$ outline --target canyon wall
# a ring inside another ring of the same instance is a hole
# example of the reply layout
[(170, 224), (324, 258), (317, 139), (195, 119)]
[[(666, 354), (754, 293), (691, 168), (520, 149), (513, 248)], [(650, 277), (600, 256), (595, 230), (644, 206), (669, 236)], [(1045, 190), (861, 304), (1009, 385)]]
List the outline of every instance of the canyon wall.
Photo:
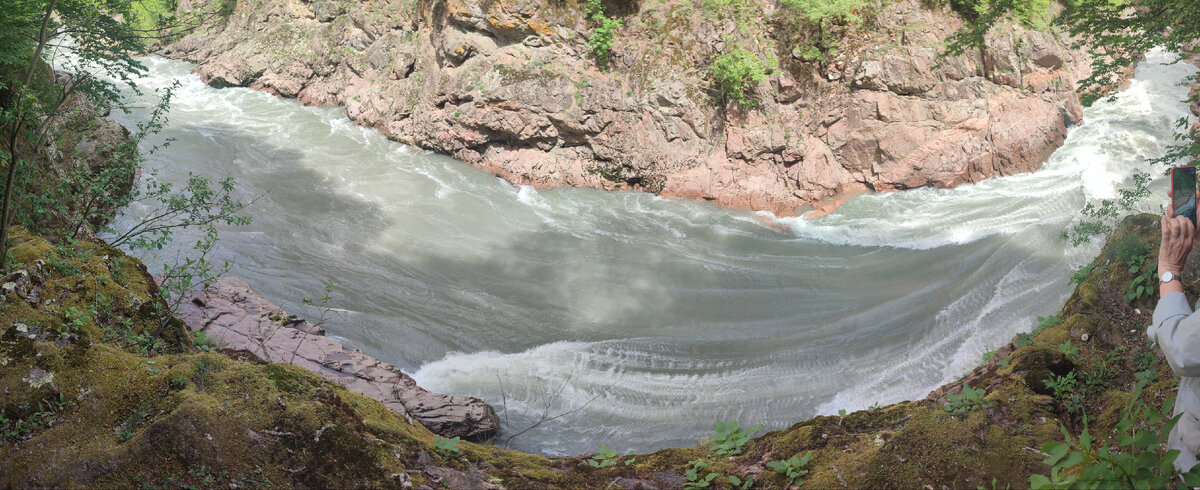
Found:
[[(622, 19), (606, 69), (599, 67), (586, 42), (591, 29), (579, 3), (524, 0), (380, 0), (360, 3), (341, 0), (246, 0), (161, 50), (161, 54), (198, 63), (197, 72), (206, 82), (219, 86), (249, 86), (315, 105), (343, 105), (353, 121), (376, 128), (398, 141), (452, 156), (519, 184), (639, 189), (669, 196), (709, 200), (721, 205), (791, 215), (816, 207), (826, 212), (846, 193), (939, 187), (1034, 170), (1063, 142), (1067, 127), (1083, 117), (1075, 83), (1088, 73), (1089, 57), (1068, 48), (1061, 34), (1049, 29), (1033, 30), (1011, 23), (992, 29), (984, 49), (939, 60), (944, 40), (963, 24), (955, 13), (908, 0), (891, 3), (856, 23), (828, 27), (839, 42), (818, 61), (805, 61), (776, 4), (751, 1), (753, 29), (769, 51), (779, 53), (779, 68), (752, 89), (753, 108), (724, 99), (706, 68), (735, 29), (734, 22), (713, 13), (709, 2), (666, 0), (608, 6), (608, 12)], [(222, 3), (216, 0), (181, 1), (181, 14), (211, 12)]]

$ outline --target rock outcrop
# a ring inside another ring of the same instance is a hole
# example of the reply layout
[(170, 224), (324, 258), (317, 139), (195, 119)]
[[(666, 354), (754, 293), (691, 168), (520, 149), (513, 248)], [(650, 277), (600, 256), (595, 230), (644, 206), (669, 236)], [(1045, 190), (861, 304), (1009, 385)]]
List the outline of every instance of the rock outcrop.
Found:
[[(357, 2), (260, 0), (239, 3), (228, 17), (205, 26), (160, 49), (161, 54), (196, 62), (199, 75), (213, 86), (248, 86), (316, 105), (344, 105), (349, 117), (402, 142), (447, 154), (520, 184), (635, 189), (788, 215), (816, 206), (827, 212), (842, 194), (867, 190), (886, 191), (926, 186), (943, 187), (1037, 169), (1065, 138), (1067, 127), (1083, 117), (1075, 84), (1089, 72), (1089, 57), (1067, 48), (1061, 33), (1008, 24), (992, 29), (982, 50), (939, 60), (942, 42), (963, 23), (946, 8), (930, 10), (917, 0), (902, 0), (886, 5), (862, 26), (832, 26), (841, 47), (825, 52), (823, 61), (805, 61), (796, 49), (798, 33), (779, 20), (774, 2), (748, 2), (755, 13), (751, 31), (766, 33), (760, 41), (785, 54), (778, 71), (752, 90), (757, 103), (751, 109), (723, 99), (708, 74), (707, 64), (724, 46), (733, 24), (701, 10), (712, 6), (679, 0), (608, 5), (622, 20), (606, 72), (588, 55), (588, 25), (579, 3), (530, 0), (479, 3), (474, 0)], [(180, 14), (215, 10), (218, 0), (180, 2)]]
[(245, 352), (262, 361), (291, 363), (303, 367), (352, 391), (377, 400), (398, 413), (406, 414), (436, 434), (473, 440), (486, 440), (499, 432), (499, 420), (491, 407), (478, 398), (431, 393), (418, 386), (413, 379), (396, 368), (326, 336), (321, 328), (297, 316), (288, 314), (253, 290), (243, 280), (227, 277), (184, 298), (178, 314), (190, 331), (204, 331), (207, 339), (223, 349)]

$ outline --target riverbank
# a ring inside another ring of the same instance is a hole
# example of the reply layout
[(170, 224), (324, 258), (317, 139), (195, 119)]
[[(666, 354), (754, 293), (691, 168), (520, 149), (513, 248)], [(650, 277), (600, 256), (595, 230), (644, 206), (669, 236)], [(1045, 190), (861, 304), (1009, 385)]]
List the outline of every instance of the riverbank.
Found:
[[(851, 23), (831, 23), (815, 55), (801, 49), (812, 34), (770, 3), (750, 2), (735, 8), (757, 13), (747, 20), (714, 4), (672, 0), (637, 6), (608, 5), (609, 12), (624, 23), (615, 31), (611, 58), (603, 70), (589, 52), (590, 27), (583, 5), (573, 1), (547, 9), (537, 1), (489, 3), (385, 2), (377, 4), (241, 2), (231, 11), (159, 50), (161, 54), (198, 63), (197, 74), (215, 86), (247, 86), (314, 105), (341, 105), (351, 119), (401, 142), (449, 155), (519, 184), (537, 187), (577, 186), (637, 190), (789, 216), (814, 209), (827, 214), (847, 193), (942, 187), (1038, 169), (1082, 115), (1075, 84), (1089, 73), (1089, 57), (1067, 48), (1062, 32), (1028, 29), (1016, 20), (995, 28), (983, 50), (938, 61), (942, 41), (963, 23), (948, 7), (928, 8), (916, 0), (893, 2)], [(752, 108), (722, 96), (709, 74), (709, 61), (722, 53), (736, 24), (738, 31), (765, 33), (751, 41), (778, 60), (779, 68), (749, 88)], [(218, 2), (180, 2), (180, 15), (213, 10)]]
[[(18, 231), (13, 255), (24, 266), (4, 278), (6, 292), (0, 343), (0, 383), (6, 390), (0, 459), (7, 467), (0, 484), (18, 486), (239, 486), (270, 485), (504, 488), (680, 488), (687, 480), (689, 462), (705, 461), (705, 472), (755, 478), (758, 485), (779, 486), (784, 481), (765, 463), (810, 454), (806, 485), (816, 488), (943, 485), (957, 487), (997, 484), (1025, 486), (1029, 475), (1048, 472), (1036, 450), (1044, 441), (1060, 439), (1060, 424), (1076, 435), (1083, 427), (1078, 407), (1090, 414), (1088, 428), (1095, 438), (1111, 433), (1138, 371), (1153, 370), (1156, 380), (1142, 397), (1156, 405), (1172, 393), (1176, 380), (1143, 336), (1153, 300), (1124, 301), (1132, 256), (1156, 249), (1157, 219), (1146, 215), (1125, 219), (1098, 257), (1079, 277), (1080, 283), (1060, 314), (1029, 334), (1020, 334), (960, 380), (935, 391), (929, 398), (835, 416), (822, 416), (753, 438), (733, 457), (713, 455), (714, 443), (637, 455), (549, 458), (470, 443), (439, 444), (428, 430), (380, 404), (296, 366), (234, 358), (190, 346), (176, 322), (156, 338), (157, 325), (130, 308), (147, 303), (153, 282), (135, 259), (105, 245), (83, 242), (65, 249)], [(1071, 394), (1055, 393), (1046, 380), (1068, 375), (1080, 381)], [(1188, 295), (1200, 294), (1200, 271), (1194, 262), (1185, 273)], [(964, 385), (978, 391), (976, 406), (962, 400)], [(91, 312), (76, 326), (70, 310)]]

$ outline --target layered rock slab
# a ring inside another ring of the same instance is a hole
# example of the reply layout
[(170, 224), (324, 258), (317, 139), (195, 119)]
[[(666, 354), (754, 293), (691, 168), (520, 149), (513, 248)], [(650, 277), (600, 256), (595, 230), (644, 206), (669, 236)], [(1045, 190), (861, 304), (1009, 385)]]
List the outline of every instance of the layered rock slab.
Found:
[(479, 398), (432, 393), (418, 386), (414, 380), (395, 367), (326, 336), (323, 329), (295, 315), (284, 313), (281, 308), (254, 291), (248, 284), (237, 278), (225, 277), (202, 290), (190, 292), (181, 303), (179, 315), (189, 330), (203, 332), (208, 340), (225, 349), (246, 352), (262, 361), (290, 363), (303, 367), (354, 392), (376, 399), (392, 410), (407, 415), (438, 435), (483, 441), (499, 433), (499, 420), (491, 407)]

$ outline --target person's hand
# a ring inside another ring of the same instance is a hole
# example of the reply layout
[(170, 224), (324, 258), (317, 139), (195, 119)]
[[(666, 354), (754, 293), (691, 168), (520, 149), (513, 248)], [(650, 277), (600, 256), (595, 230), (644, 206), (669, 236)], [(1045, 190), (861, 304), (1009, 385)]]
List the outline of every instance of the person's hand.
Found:
[[(1176, 274), (1180, 274), (1192, 247), (1195, 233), (1195, 225), (1185, 216), (1175, 216), (1173, 206), (1167, 206), (1166, 215), (1161, 219), (1162, 237), (1159, 256), (1159, 273), (1170, 271)], [(1168, 195), (1173, 197), (1173, 192), (1168, 191)]]

